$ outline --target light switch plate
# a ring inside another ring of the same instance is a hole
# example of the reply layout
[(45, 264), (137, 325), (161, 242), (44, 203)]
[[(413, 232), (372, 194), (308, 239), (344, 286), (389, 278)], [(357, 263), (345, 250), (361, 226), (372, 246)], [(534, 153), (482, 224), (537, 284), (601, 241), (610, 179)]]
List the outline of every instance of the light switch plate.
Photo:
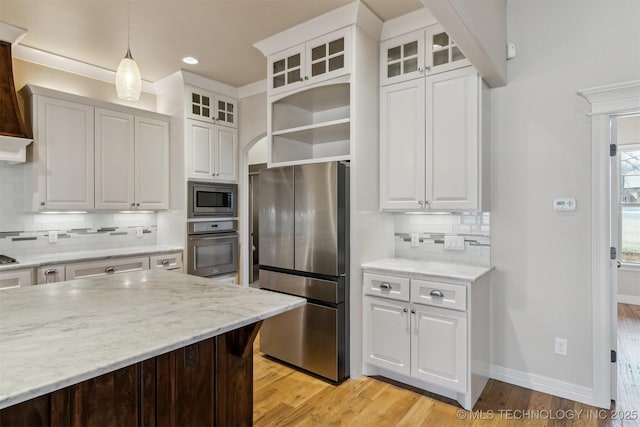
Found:
[(464, 251), (464, 236), (457, 236), (453, 235), (449, 236), (445, 235), (444, 238), (444, 250), (449, 250)]

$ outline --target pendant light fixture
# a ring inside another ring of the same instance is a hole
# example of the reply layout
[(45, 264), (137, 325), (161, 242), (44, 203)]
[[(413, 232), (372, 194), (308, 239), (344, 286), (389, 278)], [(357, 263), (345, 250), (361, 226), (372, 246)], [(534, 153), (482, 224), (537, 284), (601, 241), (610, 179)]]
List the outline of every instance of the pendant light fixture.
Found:
[(141, 89), (141, 75), (137, 64), (131, 55), (130, 46), (130, 0), (127, 5), (128, 9), (127, 50), (125, 57), (121, 60), (116, 73), (116, 89), (119, 98), (129, 101), (135, 101), (139, 100)]

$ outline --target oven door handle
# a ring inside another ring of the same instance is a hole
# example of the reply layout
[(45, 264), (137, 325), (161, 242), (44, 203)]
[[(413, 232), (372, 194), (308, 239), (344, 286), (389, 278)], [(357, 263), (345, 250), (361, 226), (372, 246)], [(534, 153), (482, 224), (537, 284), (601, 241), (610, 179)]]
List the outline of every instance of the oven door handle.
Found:
[(189, 236), (189, 240), (191, 241), (198, 240), (214, 240), (225, 239), (234, 238), (238, 237), (238, 233), (232, 232), (234, 233), (223, 233), (212, 235), (197, 235)]

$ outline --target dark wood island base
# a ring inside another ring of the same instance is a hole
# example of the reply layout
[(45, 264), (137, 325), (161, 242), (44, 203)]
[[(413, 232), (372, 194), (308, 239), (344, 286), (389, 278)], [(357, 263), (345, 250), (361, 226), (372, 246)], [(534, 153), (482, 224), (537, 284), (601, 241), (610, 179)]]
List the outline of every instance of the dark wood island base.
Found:
[(251, 426), (253, 419), (253, 342), (261, 326), (261, 321), (161, 355), (0, 410), (0, 427), (19, 426), (42, 427), (137, 426), (145, 427), (160, 426)]

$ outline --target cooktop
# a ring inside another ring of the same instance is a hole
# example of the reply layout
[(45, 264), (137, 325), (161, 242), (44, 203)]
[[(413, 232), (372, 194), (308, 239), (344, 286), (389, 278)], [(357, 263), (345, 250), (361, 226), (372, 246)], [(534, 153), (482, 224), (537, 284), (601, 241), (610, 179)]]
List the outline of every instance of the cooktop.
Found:
[(8, 256), (2, 255), (0, 255), (0, 265), (3, 264), (8, 264), (17, 263), (19, 262), (15, 259)]

